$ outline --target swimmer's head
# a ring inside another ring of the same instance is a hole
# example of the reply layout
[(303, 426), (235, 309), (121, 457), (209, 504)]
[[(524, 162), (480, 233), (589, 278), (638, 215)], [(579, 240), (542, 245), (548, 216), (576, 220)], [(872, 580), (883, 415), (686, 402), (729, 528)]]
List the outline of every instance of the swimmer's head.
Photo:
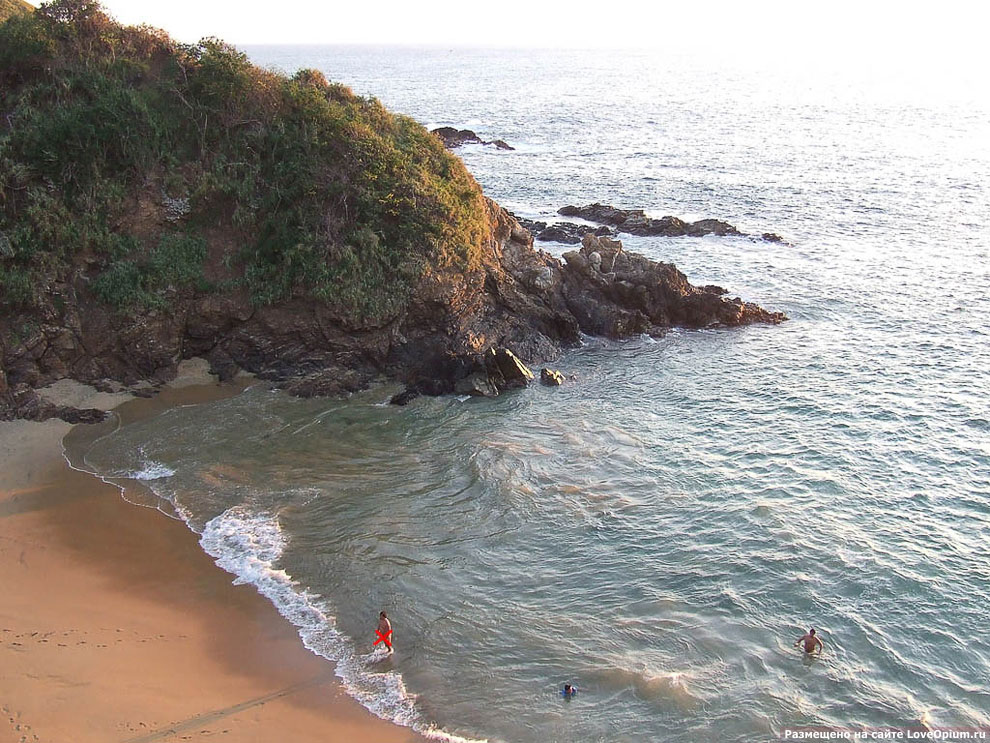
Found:
[(813, 628), (812, 627), (809, 631), (810, 636), (811, 635), (815, 635), (816, 633), (815, 629)]
[(385, 611), (381, 611), (380, 613), (380, 617), (383, 618), (387, 618), (386, 612)]

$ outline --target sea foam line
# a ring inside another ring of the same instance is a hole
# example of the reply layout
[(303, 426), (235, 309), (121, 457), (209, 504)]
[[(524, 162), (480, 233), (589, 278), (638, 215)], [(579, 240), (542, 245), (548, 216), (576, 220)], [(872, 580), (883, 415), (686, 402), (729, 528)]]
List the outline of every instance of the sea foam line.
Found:
[(160, 502), (154, 505), (138, 502), (127, 497), (127, 488), (116, 480), (127, 478), (145, 482), (163, 479), (174, 476), (175, 472), (163, 464), (153, 462), (147, 463), (140, 471), (111, 474), (101, 474), (87, 460), (88, 453), (101, 441), (117, 433), (122, 425), (119, 414), (115, 411), (109, 411), (116, 423), (114, 430), (99, 437), (92, 441), (86, 451), (81, 453), (79, 463), (73, 461), (63, 439), (61, 443), (61, 453), (64, 461), (71, 470), (91, 475), (107, 485), (117, 488), (122, 499), (129, 504), (146, 508), (151, 508), (174, 520), (183, 520), (188, 526), (190, 515), (171, 499), (163, 497), (148, 485), (150, 491), (170, 505), (178, 515), (170, 513), (162, 508)]
[(330, 608), (320, 596), (304, 588), (283, 569), (276, 567), (288, 542), (276, 515), (269, 513), (253, 513), (241, 507), (233, 507), (206, 523), (200, 536), (200, 544), (219, 566), (235, 576), (234, 585), (251, 584), (275, 606), (279, 613), (296, 627), (305, 647), (312, 652), (336, 664), (336, 673), (348, 693), (378, 717), (412, 729), (430, 739), (452, 743), (488, 743), (454, 735), (425, 723), (415, 706), (415, 696), (406, 689), (401, 674), (395, 671), (375, 672), (367, 668), (368, 662), (378, 659), (376, 654), (358, 655), (349, 640), (337, 630)]

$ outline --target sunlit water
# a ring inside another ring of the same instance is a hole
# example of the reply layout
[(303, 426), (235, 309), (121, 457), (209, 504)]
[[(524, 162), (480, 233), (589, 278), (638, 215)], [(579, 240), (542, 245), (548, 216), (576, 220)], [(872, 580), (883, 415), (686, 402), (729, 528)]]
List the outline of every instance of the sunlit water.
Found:
[[(776, 737), (785, 725), (990, 726), (990, 383), (990, 150), (990, 107), (912, 87), (911, 81), (745, 70), (721, 63), (629, 53), (371, 49), (254, 48), (253, 59), (291, 69), (309, 65), (431, 126), (453, 124), (509, 141), (517, 152), (470, 147), (460, 154), (489, 194), (521, 215), (547, 219), (563, 204), (599, 201), (687, 218), (716, 217), (754, 233), (777, 231), (791, 246), (731, 238), (628, 238), (625, 246), (677, 264), (696, 284), (716, 283), (792, 318), (780, 327), (673, 333), (662, 339), (607, 343), (591, 339), (557, 364), (575, 379), (560, 389), (532, 388), (488, 400), (420, 399), (403, 409), (383, 405), (391, 389), (377, 388), (344, 401), (294, 399), (258, 386), (233, 399), (171, 411), (103, 438), (85, 455), (90, 465), (106, 474), (136, 475), (179, 509), (223, 567), (259, 587), (299, 629), (306, 646), (334, 661), (351, 692), (378, 714), (422, 729), (501, 741), (749, 741)], [(395, 656), (371, 652), (378, 611), (385, 608), (395, 627)], [(791, 643), (812, 624), (827, 644), (823, 658), (808, 662)], [(565, 681), (581, 689), (569, 702), (558, 695)]]

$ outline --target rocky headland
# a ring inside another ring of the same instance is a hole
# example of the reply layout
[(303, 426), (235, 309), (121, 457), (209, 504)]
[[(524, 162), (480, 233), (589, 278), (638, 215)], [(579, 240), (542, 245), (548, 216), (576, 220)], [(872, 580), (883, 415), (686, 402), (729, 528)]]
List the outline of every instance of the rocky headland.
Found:
[[(99, 413), (48, 406), (34, 390), (67, 377), (110, 391), (128, 389), (144, 394), (172, 378), (182, 360), (204, 356), (222, 380), (242, 369), (298, 395), (341, 395), (386, 377), (407, 386), (400, 403), (422, 394), (496, 394), (534, 379), (527, 365), (550, 361), (586, 334), (619, 338), (645, 333), (660, 335), (670, 327), (705, 328), (781, 322), (785, 316), (732, 297), (719, 287), (695, 287), (672, 265), (631, 253), (606, 235), (584, 234), (580, 248), (558, 259), (534, 247), (532, 233), (483, 194), (461, 163), (427, 131), (307, 69), (288, 79), (253, 67), (240, 52), (209, 39), (193, 51), (149, 30), (120, 27), (90, 4), (59, 0), (27, 18), (0, 26), (0, 45), (8, 59), (0, 80), (7, 132), (0, 139), (0, 417), (98, 419)], [(634, 214), (608, 226), (652, 225)], [(71, 125), (92, 128), (94, 139), (77, 138)], [(49, 47), (18, 42), (33, 35), (49, 39)], [(563, 381), (548, 369), (548, 384)]]

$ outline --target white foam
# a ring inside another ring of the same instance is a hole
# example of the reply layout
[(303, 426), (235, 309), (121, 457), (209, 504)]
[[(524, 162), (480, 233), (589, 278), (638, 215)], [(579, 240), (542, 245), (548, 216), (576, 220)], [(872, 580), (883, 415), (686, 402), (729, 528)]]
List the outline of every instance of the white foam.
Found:
[(125, 473), (121, 476), (134, 480), (145, 481), (164, 479), (175, 475), (175, 471), (163, 464), (156, 462), (149, 462), (144, 464), (140, 470)]
[(235, 576), (234, 584), (250, 584), (271, 601), (280, 613), (297, 627), (304, 646), (312, 652), (336, 663), (336, 673), (349, 693), (370, 711), (381, 718), (413, 729), (430, 739), (458, 743), (486, 743), (453, 735), (425, 723), (416, 708), (415, 697), (405, 688), (401, 674), (395, 671), (377, 672), (370, 666), (381, 657), (375, 654), (358, 655), (350, 641), (336, 629), (334, 617), (327, 602), (320, 596), (304, 588), (283, 569), (276, 567), (288, 543), (275, 514), (250, 512), (235, 506), (206, 523), (200, 539), (203, 549), (215, 559), (218, 565)]

